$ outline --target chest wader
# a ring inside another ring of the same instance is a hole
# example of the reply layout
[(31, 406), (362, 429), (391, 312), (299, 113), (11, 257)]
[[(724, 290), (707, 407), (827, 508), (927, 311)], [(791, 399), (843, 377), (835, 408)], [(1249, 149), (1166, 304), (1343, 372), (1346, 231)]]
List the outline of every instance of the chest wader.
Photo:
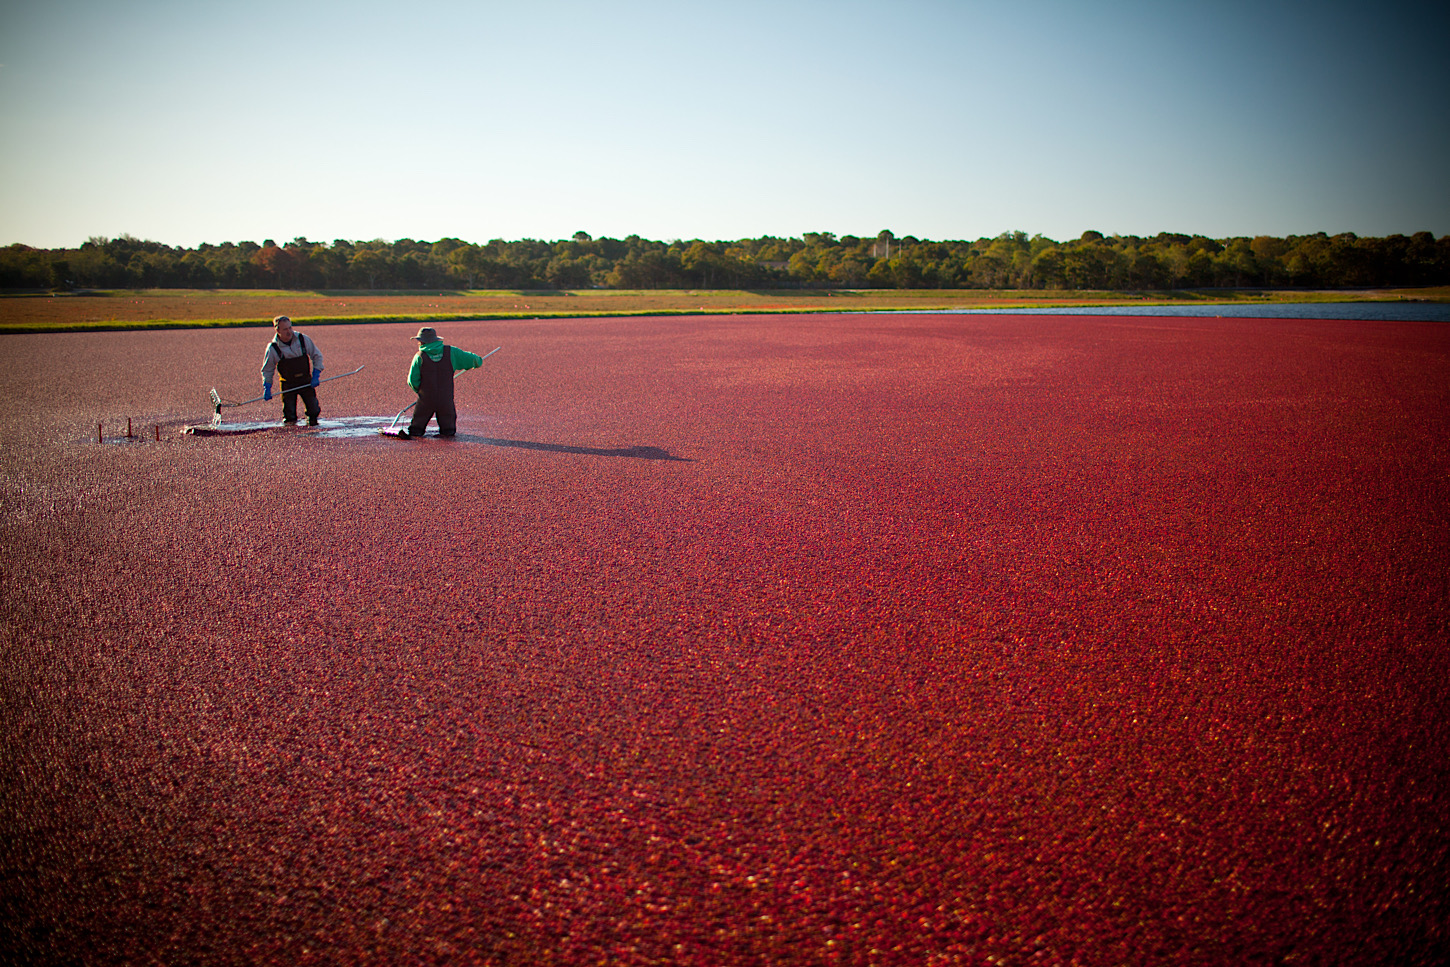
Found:
[(420, 352), (419, 399), (412, 416), (409, 431), (410, 436), (420, 436), (424, 434), (429, 419), (436, 415), (439, 436), (453, 436), (456, 432), (456, 410), (454, 400), (454, 373), (451, 360), (451, 348), (445, 344), (440, 359), (435, 362), (427, 352)]
[[(285, 358), (282, 354), (282, 344), (274, 338), (272, 347), (278, 358), (277, 373), (282, 396), (284, 423), (295, 423), (297, 419), (297, 397), (302, 397), (309, 424), (315, 425), (321, 412), (315, 389), (311, 385), (311, 366), (305, 341), (300, 342), (301, 356)], [(300, 341), (306, 338), (298, 332), (294, 337)]]

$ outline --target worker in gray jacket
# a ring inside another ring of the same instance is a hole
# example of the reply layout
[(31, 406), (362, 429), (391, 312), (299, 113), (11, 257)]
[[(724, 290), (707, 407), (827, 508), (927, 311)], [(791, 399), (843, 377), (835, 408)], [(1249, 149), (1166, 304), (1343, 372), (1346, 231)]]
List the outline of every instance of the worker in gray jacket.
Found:
[(263, 400), (271, 400), (274, 374), (279, 376), (283, 407), (283, 423), (293, 426), (297, 421), (297, 397), (302, 397), (309, 426), (318, 426), (320, 409), (315, 388), (319, 385), (323, 368), (323, 356), (312, 339), (293, 329), (289, 316), (281, 315), (274, 319), (275, 338), (267, 345), (262, 366)]

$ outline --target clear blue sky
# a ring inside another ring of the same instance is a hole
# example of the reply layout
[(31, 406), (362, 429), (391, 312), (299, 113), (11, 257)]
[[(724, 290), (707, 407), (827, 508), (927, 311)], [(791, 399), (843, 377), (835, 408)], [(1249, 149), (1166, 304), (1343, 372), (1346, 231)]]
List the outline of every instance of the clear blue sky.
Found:
[(1439, 3), (1198, 0), (994, 0), (773, 0), (623, 2), (398, 0), (0, 0), (0, 240), (53, 248), (124, 233), (176, 245), (248, 240), (565, 238), (580, 230), (599, 236), (711, 240), (811, 232), (969, 239), (1018, 230), (1064, 240), (1088, 230), (1126, 234), (1450, 233), (1450, 20)]

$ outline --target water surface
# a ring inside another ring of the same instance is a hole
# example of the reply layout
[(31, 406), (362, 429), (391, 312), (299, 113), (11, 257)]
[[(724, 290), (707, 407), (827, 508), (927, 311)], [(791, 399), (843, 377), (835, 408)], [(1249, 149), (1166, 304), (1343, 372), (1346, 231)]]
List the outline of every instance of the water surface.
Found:
[(942, 314), (982, 314), (1162, 316), (1244, 318), (1317, 319), (1382, 321), (1450, 322), (1450, 304), (1415, 302), (1359, 302), (1355, 303), (1297, 303), (1153, 306), (1056, 307), (989, 309), (941, 309)]

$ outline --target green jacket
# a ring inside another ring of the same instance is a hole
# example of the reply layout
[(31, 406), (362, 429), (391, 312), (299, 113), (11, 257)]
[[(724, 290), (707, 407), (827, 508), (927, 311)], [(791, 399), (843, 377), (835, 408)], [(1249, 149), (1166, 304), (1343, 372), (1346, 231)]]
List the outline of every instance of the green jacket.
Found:
[[(419, 390), (420, 382), (421, 356), (425, 351), (433, 362), (441, 361), (444, 346), (444, 342), (440, 339), (426, 344), (422, 344), (412, 360), (408, 380), (409, 385), (416, 394)], [(454, 372), (464, 371), (479, 367), (483, 361), (481, 356), (453, 346), (449, 347), (451, 364)]]

